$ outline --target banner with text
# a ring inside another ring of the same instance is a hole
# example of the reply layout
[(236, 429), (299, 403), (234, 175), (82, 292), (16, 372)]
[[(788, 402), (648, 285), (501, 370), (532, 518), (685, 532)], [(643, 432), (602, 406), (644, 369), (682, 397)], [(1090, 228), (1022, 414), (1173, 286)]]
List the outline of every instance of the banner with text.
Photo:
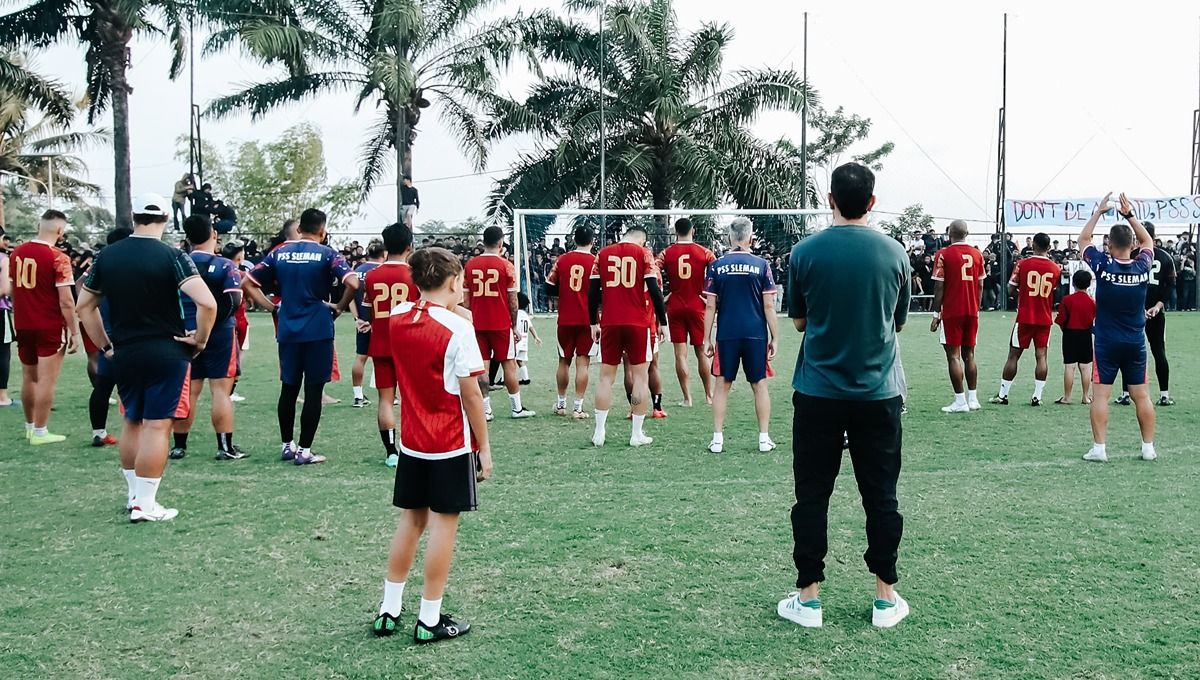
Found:
[[(1045, 226), (1076, 226), (1082, 228), (1090, 217), (1100, 198), (1060, 199), (1028, 200), (1006, 199), (1004, 203), (1006, 226), (1010, 228)], [(1162, 225), (1174, 225), (1200, 223), (1200, 194), (1159, 198), (1130, 198), (1134, 212), (1139, 220)], [(1116, 199), (1110, 201), (1111, 209), (1101, 218), (1101, 224), (1112, 224), (1121, 220), (1116, 211)]]

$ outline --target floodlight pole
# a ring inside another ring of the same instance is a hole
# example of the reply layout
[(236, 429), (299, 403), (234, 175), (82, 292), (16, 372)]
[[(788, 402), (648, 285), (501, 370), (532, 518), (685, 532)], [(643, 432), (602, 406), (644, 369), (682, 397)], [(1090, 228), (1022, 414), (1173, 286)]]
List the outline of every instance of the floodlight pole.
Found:
[(406, 117), (406, 107), (404, 99), (402, 73), (404, 58), (404, 48), (403, 31), (398, 18), (397, 33), (397, 113), (395, 143), (396, 149), (396, 198), (397, 202), (396, 213), (396, 223), (404, 223), (403, 206), (404, 171), (405, 149), (408, 139)]
[(1007, 12), (1003, 18), (1002, 69), (1002, 102), (999, 110), (997, 182), (996, 203), (996, 228), (1001, 237), (997, 248), (1001, 266), (1000, 297), (1000, 309), (1007, 311), (1008, 299), (1007, 284), (1010, 266), (1008, 249), (1007, 228), (1004, 212), (1004, 204), (1006, 192), (1006, 104), (1007, 82)]
[[(601, 211), (606, 210), (606, 131), (604, 91), (604, 71), (606, 54), (605, 49), (605, 20), (607, 8), (607, 0), (601, 2), (599, 19), (600, 57), (598, 87), (600, 139), (599, 199), (598, 204)], [(601, 215), (600, 220), (600, 244), (604, 247), (607, 233), (605, 216)]]
[[(1198, 80), (1198, 108), (1193, 111), (1193, 144), (1191, 190), (1193, 195), (1200, 194), (1200, 80)], [(1189, 225), (1190, 238), (1194, 251), (1197, 247), (1197, 242), (1200, 238), (1200, 225)], [(1200, 275), (1195, 279), (1196, 297), (1200, 299)], [(1200, 253), (1195, 258), (1200, 264)], [(1198, 78), (1200, 78), (1200, 69), (1198, 69)], [(1188, 257), (1185, 252), (1184, 257)]]
[[(807, 10), (804, 14), (803, 31), (803, 57), (802, 76), (805, 89), (802, 113), (801, 140), (801, 186), (800, 209), (807, 209), (807, 183), (808, 179), (807, 170), (808, 159), (807, 154), (807, 135), (809, 104), (808, 94), (811, 90), (808, 80), (808, 52), (807, 48), (808, 24), (808, 13)], [(806, 218), (801, 216), (801, 234), (807, 234)]]

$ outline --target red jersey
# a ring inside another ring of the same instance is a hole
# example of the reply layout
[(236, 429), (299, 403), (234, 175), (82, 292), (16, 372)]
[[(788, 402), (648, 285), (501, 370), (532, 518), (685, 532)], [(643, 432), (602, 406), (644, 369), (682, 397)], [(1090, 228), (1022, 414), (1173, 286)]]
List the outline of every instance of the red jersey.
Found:
[(943, 318), (977, 317), (979, 313), (981, 286), (985, 274), (982, 255), (976, 247), (963, 243), (957, 243), (940, 249), (935, 256), (932, 276), (933, 280), (943, 282), (943, 295), (941, 313)]
[(66, 323), (59, 305), (59, 288), (74, 285), (73, 268), (69, 257), (51, 244), (37, 240), (31, 240), (16, 247), (11, 253), (9, 265), (15, 330), (56, 331), (65, 327)]
[(1060, 304), (1055, 323), (1065, 330), (1091, 330), (1095, 321), (1096, 311), (1096, 302), (1085, 290), (1075, 292), (1065, 297)]
[(396, 372), (400, 405), (397, 427), (399, 449), (404, 455), (428, 459), (445, 459), (467, 454), (475, 448), (468, 420), (461, 401), (459, 380), (484, 375), (485, 369), (473, 327), (468, 320), (428, 300), (401, 303), (389, 318), (391, 355), (396, 366), (404, 366)]
[(1053, 305), (1054, 291), (1059, 282), (1061, 267), (1045, 256), (1034, 256), (1018, 261), (1009, 284), (1017, 287), (1017, 297), (1018, 303), (1017, 322), (1021, 324), (1040, 326), (1049, 326), (1053, 324)]
[(602, 309), (601, 324), (605, 326), (627, 325), (646, 328), (650, 326), (646, 309), (646, 279), (657, 278), (657, 268), (650, 250), (636, 244), (624, 241), (602, 248), (594, 263), (590, 278), (601, 280), (601, 305)]
[(590, 326), (588, 299), (589, 277), (593, 269), (596, 257), (589, 252), (573, 251), (564, 254), (557, 259), (547, 279), (548, 283), (558, 286), (559, 296), (558, 326)]
[(413, 280), (410, 266), (406, 262), (386, 261), (367, 273), (363, 284), (364, 290), (363, 303), (370, 310), (371, 336), (368, 351), (368, 356), (385, 358), (391, 356), (389, 325), (388, 321), (392, 311), (403, 303), (416, 300), (419, 296), (419, 292)]
[(693, 242), (672, 244), (658, 256), (657, 265), (669, 284), (669, 294), (666, 301), (668, 315), (682, 311), (703, 314), (706, 302), (704, 298), (705, 276), (708, 265), (715, 261), (716, 257), (709, 249)]
[(486, 253), (475, 257), (468, 261), (464, 270), (467, 305), (472, 312), (475, 329), (481, 331), (512, 330), (512, 311), (509, 305), (509, 293), (517, 293), (516, 270), (512, 263), (499, 254)]

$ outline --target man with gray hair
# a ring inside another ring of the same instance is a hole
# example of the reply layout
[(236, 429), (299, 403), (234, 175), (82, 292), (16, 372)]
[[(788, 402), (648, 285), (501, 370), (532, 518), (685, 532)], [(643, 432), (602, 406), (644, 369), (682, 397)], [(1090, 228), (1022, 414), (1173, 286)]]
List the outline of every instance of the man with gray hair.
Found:
[[(774, 302), (776, 287), (769, 264), (749, 251), (754, 235), (750, 219), (737, 218), (729, 226), (730, 251), (709, 265), (706, 276), (706, 307), (704, 319), (704, 346), (707, 357), (715, 357), (713, 375), (717, 378), (713, 401), (714, 434), (709, 449), (712, 453), (723, 453), (723, 429), (729, 392), (740, 368), (744, 370), (748, 382), (752, 384), (759, 427), (758, 451), (767, 452), (777, 447), (769, 436), (770, 398), (766, 382), (768, 361), (773, 358), (778, 346), (778, 329)], [(714, 322), (718, 316), (715, 351), (712, 337)]]

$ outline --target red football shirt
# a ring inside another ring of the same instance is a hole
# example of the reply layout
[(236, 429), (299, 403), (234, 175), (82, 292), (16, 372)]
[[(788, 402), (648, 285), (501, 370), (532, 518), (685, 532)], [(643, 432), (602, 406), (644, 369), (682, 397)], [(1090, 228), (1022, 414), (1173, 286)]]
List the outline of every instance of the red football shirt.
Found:
[(69, 257), (51, 244), (36, 240), (31, 240), (18, 246), (12, 251), (9, 265), (15, 330), (57, 331), (67, 326), (59, 305), (58, 287), (74, 286), (73, 269)]
[(558, 326), (589, 326), (588, 293), (589, 279), (596, 257), (589, 252), (573, 251), (564, 254), (557, 259), (547, 279), (548, 283), (558, 285), (559, 295)]
[(483, 331), (512, 330), (512, 318), (509, 303), (509, 293), (517, 292), (516, 279), (516, 271), (514, 265), (499, 254), (485, 253), (469, 260), (464, 270), (467, 305), (473, 316), (475, 329)]
[(1063, 298), (1060, 304), (1055, 323), (1066, 330), (1091, 330), (1095, 321), (1096, 311), (1096, 302), (1086, 291), (1077, 291)]
[(392, 311), (403, 303), (416, 300), (419, 296), (419, 292), (412, 278), (411, 269), (408, 263), (396, 261), (386, 261), (368, 272), (364, 281), (364, 303), (371, 312), (371, 335), (368, 351), (369, 357), (391, 357), (389, 324), (388, 320)]
[(708, 265), (715, 261), (715, 255), (708, 249), (693, 242), (672, 244), (658, 256), (657, 265), (669, 284), (669, 294), (667, 298), (667, 308), (668, 314), (682, 311), (703, 314), (706, 302), (704, 298), (705, 276)]
[(1053, 305), (1054, 291), (1058, 284), (1061, 271), (1060, 266), (1044, 256), (1034, 256), (1022, 260), (1017, 263), (1009, 285), (1016, 285), (1018, 302), (1017, 323), (1040, 326), (1049, 326), (1053, 324)]
[(600, 280), (602, 293), (601, 304), (602, 309), (601, 324), (605, 326), (626, 325), (641, 327), (649, 327), (646, 310), (646, 278), (657, 278), (657, 269), (653, 256), (648, 249), (633, 243), (623, 241), (603, 248), (599, 253), (594, 263), (590, 278)]
[(943, 318), (952, 318), (974, 317), (979, 316), (981, 285), (985, 273), (982, 256), (978, 249), (965, 243), (956, 243), (939, 250), (935, 256), (932, 279), (943, 282), (943, 297), (941, 313)]
[(398, 393), (400, 404), (397, 426), (399, 448), (404, 455), (428, 459), (447, 459), (466, 454), (474, 449), (474, 440), (461, 399), (459, 380), (485, 374), (484, 364), (471, 322), (439, 305), (426, 300), (402, 303), (390, 317), (390, 347), (393, 359), (403, 370), (397, 370)]

